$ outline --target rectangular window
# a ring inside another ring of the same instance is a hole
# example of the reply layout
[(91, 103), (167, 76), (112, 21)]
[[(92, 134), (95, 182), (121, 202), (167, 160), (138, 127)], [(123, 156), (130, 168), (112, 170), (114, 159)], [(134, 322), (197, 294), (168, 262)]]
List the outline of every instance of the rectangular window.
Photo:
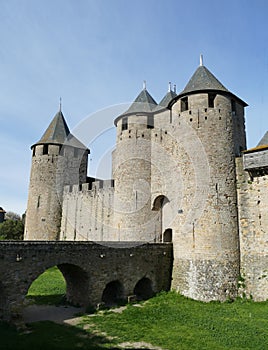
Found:
[(153, 129), (154, 127), (154, 116), (152, 115), (148, 115), (147, 118), (147, 129)]
[(233, 115), (236, 115), (236, 104), (235, 100), (231, 100), (231, 104), (232, 112)]
[(43, 155), (47, 155), (48, 153), (48, 144), (44, 144), (46, 145), (43, 145)]
[(77, 158), (79, 154), (79, 150), (76, 148), (74, 148), (74, 158)]
[(123, 117), (122, 120), (122, 131), (129, 129), (128, 128), (128, 118), (127, 117)]
[(208, 107), (210, 108), (214, 108), (214, 102), (216, 95), (217, 94), (209, 93), (208, 96)]
[(188, 97), (185, 97), (181, 99), (181, 112), (186, 111), (189, 109), (188, 102)]

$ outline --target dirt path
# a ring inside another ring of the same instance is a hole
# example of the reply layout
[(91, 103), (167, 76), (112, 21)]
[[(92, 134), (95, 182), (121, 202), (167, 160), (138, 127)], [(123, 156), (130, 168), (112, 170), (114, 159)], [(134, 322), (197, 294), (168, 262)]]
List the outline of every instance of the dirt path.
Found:
[[(25, 307), (23, 313), (23, 318), (25, 323), (31, 323), (41, 321), (52, 321), (56, 323), (63, 324), (67, 324), (75, 326), (77, 324), (81, 321), (81, 317), (78, 316), (79, 313), (84, 313), (86, 309), (66, 306), (40, 305), (30, 305)], [(141, 350), (139, 349), (156, 350), (164, 350), (163, 348), (155, 346), (145, 342), (134, 342), (136, 343), (128, 342), (117, 344), (118, 349), (134, 349)], [(113, 312), (121, 313), (126, 307), (121, 307), (113, 310)]]
[(47, 320), (62, 324), (67, 320), (77, 317), (76, 315), (85, 311), (85, 308), (79, 308), (68, 306), (41, 305), (30, 305), (25, 307), (23, 313), (23, 318), (25, 323), (29, 323)]

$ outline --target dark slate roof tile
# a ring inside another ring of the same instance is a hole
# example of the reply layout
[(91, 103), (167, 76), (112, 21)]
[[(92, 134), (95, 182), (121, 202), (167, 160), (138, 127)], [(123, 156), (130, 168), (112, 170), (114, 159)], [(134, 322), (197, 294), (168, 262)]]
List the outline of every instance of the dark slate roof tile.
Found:
[(54, 117), (43, 135), (39, 141), (35, 143), (35, 145), (42, 144), (57, 144), (71, 146), (77, 148), (83, 149), (87, 149), (87, 147), (79, 141), (76, 137), (71, 134), (67, 124), (61, 110), (54, 116)]

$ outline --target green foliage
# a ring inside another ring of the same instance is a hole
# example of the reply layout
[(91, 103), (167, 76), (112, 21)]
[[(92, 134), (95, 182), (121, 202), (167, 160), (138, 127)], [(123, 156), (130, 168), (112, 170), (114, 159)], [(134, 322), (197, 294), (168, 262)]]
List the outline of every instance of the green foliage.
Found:
[(14, 212), (10, 211), (9, 211), (7, 212), (6, 212), (5, 216), (6, 220), (21, 220), (21, 219), (20, 215)]
[(66, 284), (65, 279), (59, 270), (56, 266), (47, 270), (34, 281), (31, 286), (28, 292), (27, 298), (31, 299), (34, 303), (39, 304), (60, 304), (65, 302), (65, 298)]
[(7, 220), (0, 224), (0, 240), (21, 240), (23, 239), (24, 227), (22, 220), (18, 220), (8, 219)]

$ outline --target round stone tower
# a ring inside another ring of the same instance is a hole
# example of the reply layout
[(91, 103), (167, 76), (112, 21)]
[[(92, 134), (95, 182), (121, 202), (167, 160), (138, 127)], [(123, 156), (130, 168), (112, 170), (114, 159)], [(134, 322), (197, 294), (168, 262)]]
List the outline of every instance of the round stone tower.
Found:
[(63, 188), (66, 185), (80, 184), (86, 182), (88, 154), (89, 150), (77, 139), (71, 134), (61, 111), (61, 109), (55, 116), (40, 140), (31, 147), (32, 151), (32, 162), (27, 207), (24, 240), (58, 240), (60, 233), (61, 217), (62, 213), (61, 208)]
[(247, 104), (225, 88), (205, 66), (201, 60), (200, 65), (182, 92), (172, 100), (169, 106), (172, 112), (173, 136), (177, 141), (177, 159), (182, 181), (181, 205), (173, 225), (174, 262), (172, 287), (188, 297), (205, 301), (216, 300), (222, 300), (235, 297), (237, 292), (237, 281), (239, 273), (239, 247), (236, 180), (235, 157), (240, 155), (241, 151), (246, 150), (246, 142), (244, 122), (244, 108)]
[(147, 241), (158, 241), (156, 229), (151, 210), (151, 133), (154, 127), (154, 118), (153, 111), (158, 105), (149, 93), (144, 84), (144, 88), (127, 111), (118, 117), (115, 121), (117, 132), (116, 148), (113, 154), (113, 178), (115, 182), (114, 207), (114, 226), (116, 229), (116, 240)]

